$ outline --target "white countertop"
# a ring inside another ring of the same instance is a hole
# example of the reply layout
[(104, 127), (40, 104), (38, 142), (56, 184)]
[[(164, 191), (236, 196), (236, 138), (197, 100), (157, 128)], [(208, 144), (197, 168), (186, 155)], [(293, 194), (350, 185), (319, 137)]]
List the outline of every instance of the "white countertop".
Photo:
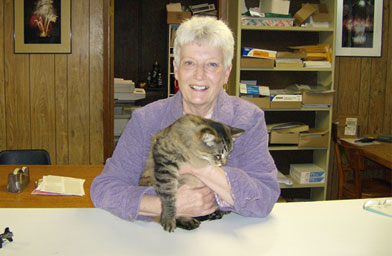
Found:
[(277, 203), (270, 216), (263, 219), (241, 217), (235, 214), (225, 215), (222, 220), (203, 222), (198, 229), (191, 231), (178, 229), (173, 233), (166, 233), (158, 224), (138, 221), (132, 223), (121, 219), (101, 209), (27, 209), (14, 209), (0, 208), (0, 231), (3, 232), (6, 226), (14, 233), (14, 241), (3, 245), (0, 254), (9, 256), (18, 255), (171, 255), (195, 255), (199, 256), (212, 255), (322, 255), (375, 255), (379, 256), (392, 255), (392, 218), (376, 214), (362, 209), (365, 200), (345, 200), (298, 203)]

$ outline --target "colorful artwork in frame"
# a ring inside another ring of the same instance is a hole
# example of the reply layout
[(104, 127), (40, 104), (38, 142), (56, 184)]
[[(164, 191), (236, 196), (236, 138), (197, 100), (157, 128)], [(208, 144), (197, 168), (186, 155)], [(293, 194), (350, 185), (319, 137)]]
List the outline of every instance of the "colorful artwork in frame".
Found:
[(71, 53), (71, 0), (39, 0), (35, 1), (31, 0), (14, 0), (14, 46), (15, 53)]
[(337, 0), (337, 15), (336, 38), (336, 56), (370, 56), (377, 57), (381, 56), (382, 40), (382, 28), (383, 0)]

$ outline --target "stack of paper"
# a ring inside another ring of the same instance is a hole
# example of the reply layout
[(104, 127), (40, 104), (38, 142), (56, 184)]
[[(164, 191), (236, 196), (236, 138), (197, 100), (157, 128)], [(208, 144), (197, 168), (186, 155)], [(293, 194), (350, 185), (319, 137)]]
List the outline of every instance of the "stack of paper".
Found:
[(278, 183), (288, 185), (292, 185), (293, 183), (291, 179), (291, 178), (288, 177), (279, 171), (278, 170), (278, 175), (277, 180), (278, 178)]
[(125, 80), (122, 78), (115, 78), (114, 81), (114, 97), (116, 100), (125, 101), (133, 101), (146, 98), (145, 97), (145, 93), (144, 89), (139, 88), (135, 88), (135, 83), (131, 80)]
[(283, 51), (277, 53), (277, 57), (275, 61), (275, 66), (278, 67), (297, 68), (302, 68), (303, 66), (303, 59), (306, 58), (306, 53), (302, 52), (283, 52)]
[(330, 62), (328, 61), (305, 61), (303, 62), (305, 67), (318, 68), (331, 68), (332, 66)]
[[(327, 44), (316, 44), (318, 45), (313, 45), (295, 46), (289, 47), (293, 50), (306, 53), (306, 57), (305, 60), (310, 62), (311, 61), (322, 61), (332, 63), (332, 49), (331, 45)], [(305, 65), (306, 67), (306, 61), (305, 63), (304, 61)]]
[(296, 181), (301, 184), (303, 184), (324, 183), (325, 179), (325, 171), (321, 168), (318, 166), (314, 164), (290, 164), (290, 176)]
[(44, 177), (38, 181), (38, 185), (36, 189), (31, 193), (38, 195), (72, 195), (81, 196), (85, 195), (83, 185), (85, 181), (84, 179), (73, 178), (69, 177), (57, 176), (49, 175)]

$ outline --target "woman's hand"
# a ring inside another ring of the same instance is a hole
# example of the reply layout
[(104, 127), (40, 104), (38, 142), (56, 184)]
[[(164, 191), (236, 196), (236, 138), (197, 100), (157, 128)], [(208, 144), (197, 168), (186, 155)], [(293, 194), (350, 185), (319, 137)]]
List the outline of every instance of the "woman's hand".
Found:
[(177, 216), (186, 216), (191, 217), (202, 216), (210, 214), (217, 210), (217, 205), (215, 202), (215, 197), (214, 193), (210, 188), (206, 186), (200, 187), (195, 188), (185, 184), (178, 189), (177, 194), (177, 201), (176, 205), (177, 209)]
[[(183, 216), (194, 217), (207, 215), (212, 213), (216, 211), (218, 206), (217, 206), (214, 193), (210, 188), (206, 186), (198, 187), (192, 187), (184, 183), (178, 190), (176, 196), (177, 199), (176, 204), (177, 209), (176, 214), (178, 216)], [(139, 211), (139, 214), (147, 216), (160, 216), (161, 212), (161, 202), (159, 196), (149, 195), (144, 195), (142, 198)]]
[(179, 170), (179, 175), (187, 174), (191, 174), (198, 178), (198, 179), (217, 194), (224, 202), (223, 204), (226, 206), (231, 205), (229, 206), (234, 206), (234, 199), (231, 194), (231, 187), (225, 172), (221, 167), (211, 165), (201, 168), (194, 168), (188, 165), (187, 165)]

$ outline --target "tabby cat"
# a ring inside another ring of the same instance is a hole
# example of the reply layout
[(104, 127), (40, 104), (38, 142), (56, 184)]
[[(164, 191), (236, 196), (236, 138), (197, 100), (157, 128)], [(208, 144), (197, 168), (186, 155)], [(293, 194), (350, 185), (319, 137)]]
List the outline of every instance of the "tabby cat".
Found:
[(178, 187), (186, 183), (193, 186), (201, 186), (201, 181), (191, 174), (179, 175), (178, 170), (182, 168), (185, 164), (198, 168), (204, 167), (210, 164), (217, 166), (225, 165), (230, 152), (232, 151), (234, 139), (244, 133), (244, 129), (234, 128), (224, 124), (190, 114), (186, 114), (171, 125), (152, 136), (151, 143), (151, 147), (145, 168), (139, 181), (139, 185), (144, 186), (153, 186), (160, 198), (162, 207), (162, 212), (160, 218), (154, 219), (160, 223), (165, 231), (172, 232), (177, 226), (186, 229), (191, 230), (197, 228), (202, 220), (221, 218), (224, 213), (220, 211), (215, 212), (209, 217), (192, 218), (190, 217), (176, 217), (176, 192)]

